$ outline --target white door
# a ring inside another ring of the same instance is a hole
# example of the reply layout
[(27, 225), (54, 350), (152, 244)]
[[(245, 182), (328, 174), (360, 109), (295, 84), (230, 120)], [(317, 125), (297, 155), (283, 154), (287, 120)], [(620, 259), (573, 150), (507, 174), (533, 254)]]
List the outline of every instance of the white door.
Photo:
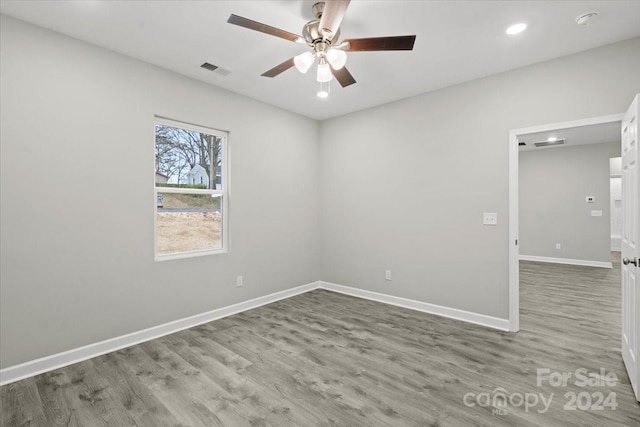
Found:
[(638, 171), (639, 155), (638, 138), (639, 100), (640, 95), (636, 95), (622, 122), (622, 208), (623, 212), (622, 233), (622, 351), (623, 359), (637, 400), (640, 401), (640, 357), (638, 353), (640, 344), (640, 270), (639, 225), (640, 175)]

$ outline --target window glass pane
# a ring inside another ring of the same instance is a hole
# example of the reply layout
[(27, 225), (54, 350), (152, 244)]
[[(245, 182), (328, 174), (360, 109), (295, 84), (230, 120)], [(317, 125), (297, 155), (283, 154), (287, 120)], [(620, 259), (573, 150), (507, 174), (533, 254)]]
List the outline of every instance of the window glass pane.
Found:
[(216, 189), (221, 189), (222, 179), (221, 169), (222, 155), (222, 141), (220, 137), (201, 132), (169, 126), (162, 124), (156, 124), (155, 128), (156, 140), (155, 148), (156, 166), (155, 182), (157, 187), (170, 187)]
[(156, 227), (157, 239), (157, 254), (162, 255), (175, 254), (180, 252), (215, 250), (222, 249), (222, 221), (221, 196), (206, 194), (179, 194), (158, 192), (157, 201), (157, 222)]

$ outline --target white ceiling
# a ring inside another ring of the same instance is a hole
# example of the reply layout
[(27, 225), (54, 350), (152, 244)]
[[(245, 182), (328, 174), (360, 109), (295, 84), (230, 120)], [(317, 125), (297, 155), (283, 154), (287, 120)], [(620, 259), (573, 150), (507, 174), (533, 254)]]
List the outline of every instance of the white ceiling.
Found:
[[(312, 19), (312, 0), (212, 1), (64, 1), (60, 0), (38, 1), (0, 0), (0, 12), (121, 53), (176, 72), (315, 119), (323, 119), (363, 109), (478, 78), (618, 41), (640, 36), (640, 1), (352, 1), (341, 26), (343, 38), (417, 34), (414, 52), (349, 52), (347, 66), (358, 83), (343, 89), (334, 80), (329, 99), (316, 98), (318, 85), (312, 72), (303, 75), (293, 68), (274, 78), (260, 77), (261, 73), (305, 50), (305, 46), (225, 23), (232, 12), (300, 35), (303, 24)], [(579, 26), (573, 21), (582, 12), (598, 10), (600, 14), (589, 26)], [(521, 20), (529, 24), (528, 30), (517, 36), (505, 36), (506, 27)], [(198, 67), (206, 61), (231, 71), (227, 77), (212, 73)]]
[[(526, 146), (519, 147), (519, 151), (528, 151), (566, 147), (588, 144), (619, 142), (621, 141), (621, 121), (602, 124), (592, 125), (549, 131), (518, 135), (518, 142), (526, 142)], [(555, 145), (544, 147), (535, 147), (533, 143), (546, 141), (549, 137), (554, 137), (565, 140), (564, 145)]]

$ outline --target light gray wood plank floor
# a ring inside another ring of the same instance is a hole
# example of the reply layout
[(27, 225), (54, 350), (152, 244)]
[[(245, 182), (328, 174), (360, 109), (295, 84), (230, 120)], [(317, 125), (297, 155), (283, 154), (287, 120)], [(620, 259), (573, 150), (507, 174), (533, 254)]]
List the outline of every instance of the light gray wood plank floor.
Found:
[[(322, 290), (317, 290), (31, 378), (0, 388), (1, 426), (431, 426), (640, 426), (640, 407), (633, 396), (620, 355), (620, 302), (619, 261), (610, 269), (521, 262), (521, 332), (512, 334)], [(594, 374), (603, 369), (618, 376), (616, 385), (579, 387), (574, 372), (581, 367)], [(536, 385), (537, 368), (572, 375), (566, 386)], [(617, 409), (584, 410), (587, 396), (593, 405), (600, 397), (615, 393)], [(479, 406), (500, 387), (512, 401), (501, 407)], [(517, 406), (520, 397), (541, 396), (552, 402), (546, 412), (541, 401), (531, 407)], [(569, 393), (589, 393), (580, 400), (584, 409), (565, 410)]]

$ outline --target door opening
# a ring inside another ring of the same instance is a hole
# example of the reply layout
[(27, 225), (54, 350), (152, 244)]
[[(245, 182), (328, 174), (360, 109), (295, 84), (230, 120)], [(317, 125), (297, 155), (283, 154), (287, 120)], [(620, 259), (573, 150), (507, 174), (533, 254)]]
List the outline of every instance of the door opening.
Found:
[[(514, 332), (520, 330), (520, 285), (519, 262), (521, 254), (522, 237), (519, 226), (520, 222), (519, 154), (521, 150), (545, 149), (551, 151), (556, 147), (571, 146), (572, 133), (581, 128), (591, 126), (606, 127), (618, 127), (618, 142), (620, 125), (624, 115), (618, 114), (567, 122), (550, 124), (526, 128), (511, 130), (509, 138), (509, 258), (509, 308), (510, 330)], [(569, 258), (571, 253), (567, 251), (565, 255), (551, 256), (556, 251), (562, 252), (562, 242), (554, 242), (551, 248), (545, 247), (545, 250), (552, 250), (544, 255), (537, 255), (547, 261), (551, 261), (555, 258), (562, 260), (580, 261), (580, 258)], [(585, 204), (588, 214), (596, 216), (603, 213), (603, 209), (588, 209), (589, 197), (596, 197), (591, 194), (584, 194), (580, 196)], [(612, 262), (604, 260), (601, 255), (593, 259), (601, 267), (610, 267)], [(609, 203), (608, 192), (605, 200), (599, 200), (595, 198), (592, 203)], [(530, 146), (523, 149), (518, 142), (524, 142)], [(561, 245), (559, 249), (555, 249), (557, 244)], [(542, 135), (548, 135), (543, 140)], [(609, 230), (608, 223), (605, 229)], [(556, 135), (550, 135), (555, 131)], [(526, 241), (525, 245), (531, 244)]]

